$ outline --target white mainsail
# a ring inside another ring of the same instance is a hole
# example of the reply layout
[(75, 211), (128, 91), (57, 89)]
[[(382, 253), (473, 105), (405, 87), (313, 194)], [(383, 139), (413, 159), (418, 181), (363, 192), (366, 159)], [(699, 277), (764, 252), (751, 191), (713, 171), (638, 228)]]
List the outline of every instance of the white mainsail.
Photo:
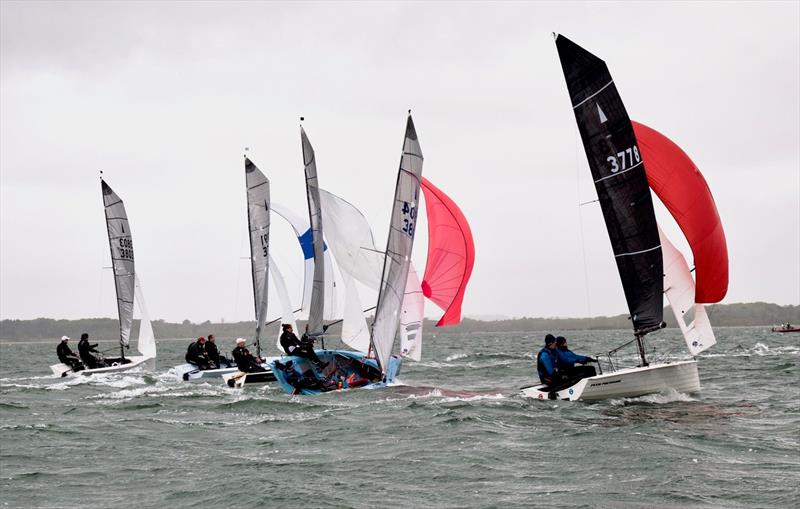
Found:
[[(270, 256), (271, 274), (270, 278), (273, 283), (279, 301), (281, 306), (282, 316), (282, 324), (291, 324), (294, 330), (297, 330), (294, 314), (283, 276), (274, 260)], [(276, 345), (279, 351), (283, 351), (278, 338)]]
[(131, 234), (123, 201), (101, 178), (101, 188), (105, 211), (105, 215), (115, 281), (118, 310), (121, 352), (124, 357), (124, 349), (129, 346), (131, 327), (132, 329), (135, 286), (135, 273), (134, 254)]
[(267, 284), (269, 271), (270, 186), (269, 181), (266, 177), (249, 158), (245, 157), (245, 170), (247, 194), (249, 238), (250, 242), (250, 254), (256, 323), (255, 344), (260, 346), (260, 340), (265, 321), (268, 302)]
[(147, 358), (156, 358), (156, 346), (154, 334), (149, 316), (143, 296), (138, 275), (135, 278), (135, 300), (138, 306), (141, 315), (139, 333), (137, 343), (137, 349), (141, 355)]
[[(694, 356), (716, 344), (715, 337), (704, 304), (695, 304), (695, 284), (687, 263), (683, 255), (671, 242), (659, 226), (659, 231), (664, 267), (664, 289), (674, 315), (683, 335), (690, 353)], [(694, 316), (687, 325), (686, 320), (693, 312)]]
[(417, 220), (420, 192), (423, 158), (411, 115), (409, 114), (396, 186), (384, 265), (375, 316), (371, 331), (371, 342), (382, 371), (386, 373), (400, 318), (400, 311), (405, 293)]
[(424, 313), (424, 296), (417, 272), (412, 263), (409, 268), (407, 283), (401, 310), (400, 327), (400, 352), (403, 357), (407, 357), (420, 362), (422, 349), (422, 336)]

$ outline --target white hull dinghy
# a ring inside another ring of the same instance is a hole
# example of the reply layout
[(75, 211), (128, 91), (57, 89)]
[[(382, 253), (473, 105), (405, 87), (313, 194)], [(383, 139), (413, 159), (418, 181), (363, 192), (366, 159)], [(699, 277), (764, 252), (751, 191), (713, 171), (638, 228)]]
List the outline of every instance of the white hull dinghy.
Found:
[[(655, 130), (630, 120), (605, 63), (563, 36), (556, 34), (556, 43), (574, 112), (611, 242), (629, 310), (641, 362), (635, 367), (617, 368), (611, 357), (620, 347), (608, 353), (611, 371), (549, 388), (543, 384), (522, 388), (522, 396), (538, 399), (589, 400), (640, 396), (672, 390), (684, 393), (701, 391), (696, 360), (648, 363), (645, 336), (667, 326), (663, 321), (663, 294), (667, 297), (691, 355), (695, 356), (716, 343), (704, 304), (718, 302), (726, 295), (728, 281), (727, 247), (719, 216), (708, 186), (698, 169), (680, 148)], [(659, 228), (654, 212), (651, 187), (676, 220), (691, 246), (694, 255), (696, 283), (685, 259)]]
[[(60, 377), (112, 373), (140, 368), (155, 370), (156, 364), (156, 344), (152, 327), (144, 301), (140, 283), (135, 271), (133, 244), (127, 216), (123, 201), (101, 178), (101, 187), (113, 267), (118, 308), (118, 317), (120, 332), (120, 358), (107, 359), (111, 365), (93, 369), (83, 369), (76, 371), (66, 364), (60, 363), (49, 366), (53, 374)], [(140, 356), (125, 357), (125, 350), (129, 348), (130, 333), (132, 328), (134, 301), (138, 305), (141, 316), (137, 347)]]

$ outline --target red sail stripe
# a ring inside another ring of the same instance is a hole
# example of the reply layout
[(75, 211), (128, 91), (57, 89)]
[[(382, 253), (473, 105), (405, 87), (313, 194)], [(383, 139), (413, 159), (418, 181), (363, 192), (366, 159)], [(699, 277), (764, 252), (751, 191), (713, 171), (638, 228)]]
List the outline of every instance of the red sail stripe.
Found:
[(721, 301), (726, 296), (728, 285), (728, 256), (725, 235), (713, 197), (707, 183), (697, 167), (683, 150), (665, 136), (648, 126), (632, 121), (639, 148), (642, 153), (649, 185), (668, 209), (679, 225), (690, 245), (694, 256), (696, 279), (695, 303), (713, 303)]
[(459, 208), (449, 197), (423, 177), (422, 186), (425, 198), (429, 237), (428, 254), (422, 285), (423, 294), (445, 311), (437, 326), (457, 325), (461, 320), (461, 307), (466, 287), (474, 265), (474, 242), (468, 222)]

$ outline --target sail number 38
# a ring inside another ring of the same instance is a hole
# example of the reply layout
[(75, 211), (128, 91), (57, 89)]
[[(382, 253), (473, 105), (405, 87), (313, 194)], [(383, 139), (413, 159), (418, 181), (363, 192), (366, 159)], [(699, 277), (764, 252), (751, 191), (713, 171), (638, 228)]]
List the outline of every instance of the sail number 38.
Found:
[(417, 214), (416, 207), (404, 201), (402, 209), (404, 225), (402, 231), (412, 237), (414, 232), (416, 216)]
[(612, 165), (610, 170), (613, 174), (620, 170), (624, 170), (637, 164), (642, 161), (641, 160), (638, 148), (635, 145), (617, 153), (616, 156), (608, 156), (607, 161)]

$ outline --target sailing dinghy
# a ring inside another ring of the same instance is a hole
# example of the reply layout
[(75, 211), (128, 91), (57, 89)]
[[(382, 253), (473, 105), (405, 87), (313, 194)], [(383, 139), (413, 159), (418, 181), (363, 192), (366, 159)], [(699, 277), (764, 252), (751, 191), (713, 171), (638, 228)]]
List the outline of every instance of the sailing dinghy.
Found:
[[(307, 359), (295, 356), (287, 356), (270, 364), (280, 386), (289, 394), (315, 394), (340, 389), (384, 386), (393, 382), (401, 367), (401, 357), (392, 354), (396, 334), (398, 330), (410, 267), (420, 193), (420, 183), (423, 159), (412, 118), (409, 113), (393, 202), (390, 229), (379, 282), (375, 318), (369, 331), (369, 342), (365, 352), (344, 350), (317, 350), (316, 354), (326, 366), (320, 371)], [(327, 327), (323, 325), (323, 302), (324, 274), (322, 270), (323, 235), (322, 200), (318, 181), (314, 151), (302, 127), (301, 136), (315, 264), (315, 271), (309, 319), (306, 331), (307, 337), (314, 338), (323, 336)], [(352, 307), (352, 300), (346, 299), (345, 308)]]
[[(139, 367), (155, 370), (156, 344), (153, 331), (144, 301), (140, 283), (136, 274), (132, 238), (123, 201), (101, 177), (101, 187), (116, 290), (120, 339), (120, 356), (116, 358), (103, 358), (106, 367), (76, 371), (62, 362), (49, 367), (56, 376), (88, 375), (124, 371)], [(139, 333), (137, 343), (138, 356), (126, 356), (125, 351), (130, 348), (130, 334), (133, 323), (134, 301), (138, 305), (141, 315)]]
[[(726, 295), (728, 280), (727, 248), (719, 216), (708, 186), (697, 168), (680, 148), (658, 132), (630, 120), (605, 63), (565, 37), (556, 34), (556, 43), (574, 111), (611, 242), (634, 329), (634, 340), (608, 353), (609, 371), (551, 391), (543, 384), (521, 389), (524, 396), (539, 399), (590, 400), (638, 396), (672, 390), (684, 393), (700, 392), (700, 384), (696, 359), (674, 362), (648, 362), (645, 336), (664, 327), (662, 292), (668, 298), (691, 355), (695, 356), (716, 343), (704, 305), (720, 301)], [(650, 191), (651, 187), (677, 221), (693, 250), (696, 276), (694, 281), (684, 257), (671, 243), (657, 225)], [(617, 368), (613, 356), (619, 349), (635, 342), (641, 361), (637, 367)]]

